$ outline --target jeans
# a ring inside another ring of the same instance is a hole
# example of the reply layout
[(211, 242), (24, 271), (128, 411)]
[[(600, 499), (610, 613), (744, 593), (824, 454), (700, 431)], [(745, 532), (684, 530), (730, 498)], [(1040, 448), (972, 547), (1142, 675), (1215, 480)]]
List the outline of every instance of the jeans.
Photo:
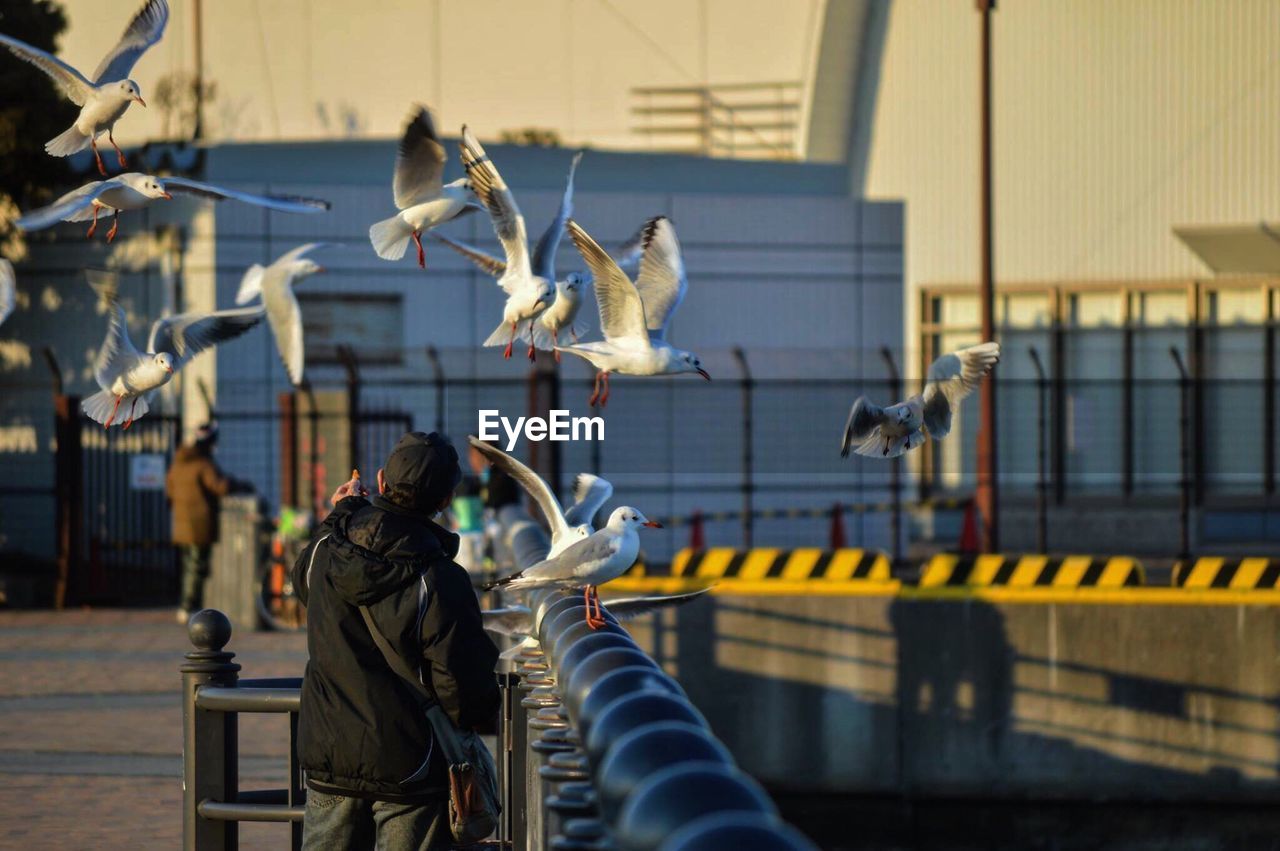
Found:
[(205, 582), (210, 574), (210, 559), (211, 547), (207, 545), (182, 545), (182, 574), (180, 607), (190, 613), (203, 608), (204, 590)]
[(447, 801), (440, 801), (423, 804), (403, 804), (368, 800), (324, 793), (307, 789), (302, 848), (306, 851), (346, 851), (360, 849), (376, 849), (380, 851), (428, 851), (451, 848), (452, 843), (446, 813)]

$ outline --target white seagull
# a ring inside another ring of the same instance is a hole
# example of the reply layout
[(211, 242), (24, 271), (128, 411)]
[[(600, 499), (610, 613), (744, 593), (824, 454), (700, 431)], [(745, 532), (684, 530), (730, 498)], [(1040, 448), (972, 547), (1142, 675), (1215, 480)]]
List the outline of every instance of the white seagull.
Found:
[(469, 444), (488, 459), (490, 463), (510, 476), (532, 497), (546, 519), (552, 537), (548, 557), (557, 555), (572, 544), (589, 537), (592, 533), (591, 519), (612, 493), (612, 485), (600, 477), (590, 476), (590, 481), (579, 480), (575, 485), (575, 504), (570, 509), (577, 522), (571, 524), (567, 518), (569, 512), (565, 512), (545, 481), (530, 468), (511, 455), (470, 435)]
[(16, 278), (13, 266), (7, 259), (0, 259), (0, 325), (12, 314), (16, 304)]
[(659, 216), (649, 221), (642, 230), (642, 250), (638, 275), (634, 284), (611, 257), (575, 222), (569, 222), (568, 229), (575, 244), (592, 272), (604, 341), (581, 343), (557, 348), (588, 360), (598, 371), (589, 404), (605, 406), (609, 396), (609, 376), (611, 372), (641, 376), (694, 373), (711, 380), (694, 353), (674, 348), (665, 341), (665, 334), (672, 315), (683, 299), (688, 288), (674, 227), (666, 217)]
[(135, 64), (146, 50), (161, 39), (169, 16), (167, 0), (148, 0), (132, 19), (118, 43), (103, 59), (90, 80), (73, 67), (44, 51), (11, 37), (0, 34), (0, 42), (19, 58), (37, 67), (49, 76), (67, 98), (82, 108), (73, 126), (45, 144), (45, 150), (54, 157), (64, 157), (92, 147), (99, 172), (105, 176), (107, 172), (96, 145), (96, 138), (105, 131), (123, 169), (127, 167), (126, 158), (112, 137), (114, 125), (124, 114), (133, 101), (146, 106), (137, 84), (128, 77)]
[(598, 594), (597, 586), (620, 576), (634, 564), (639, 554), (639, 538), (637, 530), (642, 527), (661, 528), (661, 524), (649, 520), (635, 508), (624, 506), (614, 510), (605, 526), (584, 539), (572, 543), (557, 555), (549, 557), (513, 575), (488, 583), (484, 589), (503, 588), (518, 592), (547, 587), (583, 588), (587, 609), (586, 620), (595, 630), (604, 625)]
[(169, 382), (174, 373), (201, 351), (243, 334), (259, 322), (265, 312), (261, 306), (203, 314), (187, 313), (157, 320), (152, 326), (146, 352), (139, 352), (130, 340), (124, 310), (118, 300), (117, 280), (113, 274), (86, 269), (91, 286), (107, 304), (110, 317), (107, 334), (94, 365), (95, 378), (102, 389), (82, 402), (82, 409), (90, 418), (109, 429), (124, 401), (130, 402), (124, 429), (149, 411), (148, 398), (151, 392)]
[(446, 154), (436, 132), (430, 110), (420, 106), (407, 122), (400, 142), (394, 167), (393, 194), (398, 214), (370, 226), (369, 235), (372, 245), (379, 258), (396, 261), (403, 257), (411, 237), (417, 247), (418, 266), (425, 269), (425, 255), (421, 240), (422, 232), (447, 222), (477, 207), (470, 195), (468, 179), (461, 178), (446, 185), (443, 181)]
[(841, 455), (846, 458), (851, 450), (860, 455), (876, 457), (896, 457), (924, 443), (926, 430), (934, 440), (944, 438), (950, 431), (953, 408), (976, 388), (999, 360), (1000, 348), (997, 342), (984, 342), (940, 357), (929, 367), (927, 383), (922, 393), (885, 408), (874, 405), (864, 396), (858, 397), (851, 407), (841, 442)]
[[(462, 129), (461, 158), (474, 192), (488, 211), (493, 227), (505, 253), (505, 266), (497, 282), (507, 295), (503, 313), (503, 321), (483, 343), (485, 347), (502, 345), (505, 339), (504, 358), (510, 358), (520, 322), (535, 320), (551, 303), (554, 293), (553, 282), (531, 266), (525, 222), (512, 194), (483, 148), (465, 124)], [(534, 360), (534, 348), (531, 343), (527, 352), (530, 360)]]
[(329, 201), (295, 196), (260, 195), (223, 188), (215, 185), (178, 177), (160, 177), (138, 173), (125, 173), (104, 181), (94, 181), (68, 193), (49, 205), (27, 213), (15, 222), (26, 231), (45, 229), (62, 221), (75, 222), (93, 220), (85, 238), (92, 238), (96, 230), (99, 215), (105, 210), (113, 215), (112, 226), (106, 235), (109, 243), (117, 233), (119, 211), (141, 209), (160, 199), (172, 200), (172, 193), (187, 194), (216, 201), (230, 199), (281, 212), (296, 213), (316, 213), (330, 209)]
[[(556, 216), (542, 235), (534, 249), (532, 257), (532, 270), (535, 275), (555, 282), (555, 300), (530, 326), (519, 330), (518, 337), (537, 349), (552, 351), (559, 344), (559, 335), (567, 330), (575, 342), (586, 332), (585, 324), (577, 321), (584, 294), (589, 285), (587, 276), (573, 271), (560, 280), (556, 280), (555, 259), (566, 225), (572, 215), (575, 171), (583, 155), (580, 150), (572, 159), (565, 190)], [(483, 271), (500, 279), (507, 269), (504, 261), (476, 248), (436, 232), (433, 236), (470, 260)], [(559, 363), (560, 353), (555, 351), (555, 359)]]
[(306, 256), (314, 250), (325, 247), (325, 243), (309, 243), (290, 250), (268, 266), (253, 264), (245, 273), (235, 300), (237, 305), (245, 305), (260, 296), (275, 343), (291, 383), (296, 387), (302, 385), (305, 361), (303, 325), (300, 307), (292, 288), (294, 284), (310, 276), (324, 271), (323, 267)]

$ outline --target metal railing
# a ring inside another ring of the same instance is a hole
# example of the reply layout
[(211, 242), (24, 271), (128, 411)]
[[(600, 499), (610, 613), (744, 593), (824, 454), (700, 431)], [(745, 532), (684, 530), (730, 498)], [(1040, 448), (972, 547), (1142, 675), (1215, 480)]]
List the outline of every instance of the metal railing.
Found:
[[(225, 650), (232, 633), (231, 621), (218, 610), (204, 609), (191, 617), (187, 632), (196, 649), (187, 653), (181, 669), (183, 680), (183, 848), (187, 851), (207, 851), (238, 848), (238, 821), (290, 822), (291, 848), (301, 848), (304, 792), (297, 756), (298, 713), (300, 704), (301, 678), (239, 679), (240, 665), (232, 661), (235, 654)], [(289, 717), (288, 786), (283, 789), (239, 791), (238, 715), (242, 713), (287, 713)]]
[[(764, 789), (738, 768), (679, 685), (658, 666), (604, 608), (605, 626), (594, 630), (585, 620), (586, 604), (577, 593), (553, 590), (533, 592), (527, 602), (533, 614), (532, 641), (507, 661), (511, 668), (500, 674), (504, 697), (499, 761), (508, 795), (499, 837), (515, 851), (616, 848), (625, 851), (730, 847), (755, 838), (757, 848), (808, 849), (816, 847), (782, 820)], [(544, 532), (517, 508), (502, 512), (503, 535), (519, 568), (529, 567), (545, 556), (549, 547)]]

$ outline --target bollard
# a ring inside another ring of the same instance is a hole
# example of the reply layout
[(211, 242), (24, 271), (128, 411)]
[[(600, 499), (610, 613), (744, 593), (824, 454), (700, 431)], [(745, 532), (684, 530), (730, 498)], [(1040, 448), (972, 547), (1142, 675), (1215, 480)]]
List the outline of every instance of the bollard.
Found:
[(621, 851), (658, 851), (667, 837), (695, 820), (712, 812), (730, 815), (735, 822), (740, 812), (763, 814), (777, 818), (776, 808), (758, 783), (736, 768), (717, 762), (701, 762), (692, 761), (678, 764), (652, 774), (631, 793), (619, 815), (614, 836)]
[(232, 627), (228, 618), (217, 610), (205, 609), (192, 615), (188, 622), (188, 637), (196, 649), (185, 654), (186, 661), (180, 668), (183, 679), (183, 725), (184, 745), (183, 794), (183, 848), (187, 851), (207, 851), (236, 847), (238, 840), (237, 822), (201, 818), (197, 810), (201, 801), (231, 802), (237, 800), (238, 784), (237, 743), (237, 715), (233, 712), (213, 712), (196, 707), (196, 693), (203, 686), (236, 686), (240, 665), (232, 661), (235, 654), (224, 650), (231, 637)]
[(727, 848), (736, 851), (818, 851), (818, 847), (797, 830), (773, 817), (764, 814), (735, 812), (712, 814), (696, 819), (677, 831), (661, 845), (661, 851), (722, 851)]

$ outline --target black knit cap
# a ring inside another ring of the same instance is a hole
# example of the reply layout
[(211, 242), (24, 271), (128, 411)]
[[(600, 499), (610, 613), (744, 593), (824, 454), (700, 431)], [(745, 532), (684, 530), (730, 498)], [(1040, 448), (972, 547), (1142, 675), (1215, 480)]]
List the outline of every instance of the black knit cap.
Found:
[(461, 470), (458, 454), (447, 438), (435, 433), (410, 432), (404, 435), (394, 447), (383, 468), (384, 478), (388, 490), (396, 487), (410, 497), (412, 503), (409, 507), (434, 512), (453, 491), (461, 480)]

